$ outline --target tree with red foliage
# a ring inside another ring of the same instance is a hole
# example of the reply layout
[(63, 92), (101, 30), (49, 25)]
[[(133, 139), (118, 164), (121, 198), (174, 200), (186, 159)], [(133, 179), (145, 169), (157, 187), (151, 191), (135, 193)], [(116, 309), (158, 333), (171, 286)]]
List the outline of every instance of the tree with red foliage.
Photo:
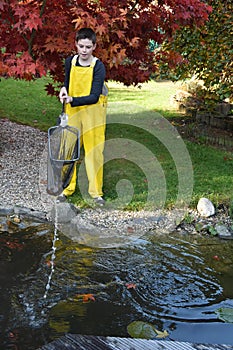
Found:
[[(205, 22), (211, 9), (204, 1), (196, 0), (108, 0), (43, 0), (39, 1), (33, 0), (0, 0), (1, 19), (0, 28), (1, 52), (0, 71), (1, 75), (30, 80), (45, 75), (49, 72), (55, 82), (62, 82), (64, 75), (63, 66), (64, 58), (75, 52), (74, 38), (76, 30), (82, 27), (92, 27), (97, 34), (98, 44), (94, 54), (106, 64), (107, 78), (122, 82), (127, 85), (140, 83), (146, 81), (152, 73), (157, 72), (158, 66), (153, 53), (149, 48), (148, 44), (150, 40), (160, 45), (167, 38), (172, 36), (174, 32), (182, 27), (188, 27), (199, 26)], [(52, 86), (50, 86), (48, 93), (54, 93)]]

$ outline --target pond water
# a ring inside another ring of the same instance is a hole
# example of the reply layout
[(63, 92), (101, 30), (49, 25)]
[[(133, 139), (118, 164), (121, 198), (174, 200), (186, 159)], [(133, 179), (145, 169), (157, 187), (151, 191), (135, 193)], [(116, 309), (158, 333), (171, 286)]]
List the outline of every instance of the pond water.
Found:
[(54, 233), (54, 227), (46, 223), (28, 223), (14, 224), (1, 218), (0, 247), (1, 252), (0, 263), (0, 287), (1, 295), (0, 312), (1, 348), (23, 350), (37, 349), (41, 346), (67, 333), (128, 337), (127, 326), (134, 321), (141, 321), (151, 323), (159, 330), (167, 330), (169, 334), (166, 340), (186, 341), (204, 343), (233, 344), (233, 324), (219, 320), (215, 311), (221, 307), (233, 307), (233, 242), (221, 240), (213, 237), (174, 233), (167, 235), (157, 235), (156, 232), (151, 232), (132, 243), (122, 247), (107, 249), (89, 247), (75, 243), (59, 231), (56, 243), (56, 254), (50, 288), (45, 299), (45, 290), (51, 270), (51, 250)]

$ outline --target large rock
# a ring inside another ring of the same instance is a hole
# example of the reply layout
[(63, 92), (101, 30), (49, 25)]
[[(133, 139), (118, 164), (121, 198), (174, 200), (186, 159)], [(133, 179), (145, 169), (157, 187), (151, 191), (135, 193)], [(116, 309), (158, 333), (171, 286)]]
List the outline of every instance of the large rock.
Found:
[(58, 203), (54, 206), (49, 214), (50, 219), (53, 221), (57, 221), (57, 224), (62, 224), (69, 223), (69, 225), (73, 218), (75, 218), (79, 211), (78, 210), (74, 205), (70, 203), (65, 202), (63, 203)]
[(200, 215), (204, 217), (209, 217), (215, 214), (215, 210), (214, 206), (210, 200), (204, 197), (200, 199), (197, 205), (197, 209)]

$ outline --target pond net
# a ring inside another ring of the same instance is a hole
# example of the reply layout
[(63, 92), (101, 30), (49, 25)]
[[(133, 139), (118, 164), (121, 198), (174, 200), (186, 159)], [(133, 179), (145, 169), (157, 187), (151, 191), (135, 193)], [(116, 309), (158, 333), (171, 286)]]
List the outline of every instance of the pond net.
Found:
[(79, 142), (80, 138), (79, 130), (77, 128), (69, 126), (61, 122), (60, 126), (56, 126), (49, 128), (48, 133), (48, 150), (47, 173), (47, 192), (52, 195), (56, 196), (62, 193), (62, 192), (69, 184), (74, 171), (75, 163), (79, 158), (80, 154), (80, 146)]

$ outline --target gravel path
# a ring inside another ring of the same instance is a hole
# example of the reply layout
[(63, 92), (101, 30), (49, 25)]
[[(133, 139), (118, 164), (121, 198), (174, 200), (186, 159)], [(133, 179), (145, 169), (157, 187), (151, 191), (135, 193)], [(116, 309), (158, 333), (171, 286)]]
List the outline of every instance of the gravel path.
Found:
[(0, 202), (1, 206), (14, 206), (16, 205), (31, 208), (31, 209), (44, 211), (46, 209), (41, 201), (39, 185), (39, 171), (41, 158), (47, 142), (47, 134), (31, 127), (14, 123), (6, 119), (0, 119), (0, 179), (1, 183), (0, 192)]

